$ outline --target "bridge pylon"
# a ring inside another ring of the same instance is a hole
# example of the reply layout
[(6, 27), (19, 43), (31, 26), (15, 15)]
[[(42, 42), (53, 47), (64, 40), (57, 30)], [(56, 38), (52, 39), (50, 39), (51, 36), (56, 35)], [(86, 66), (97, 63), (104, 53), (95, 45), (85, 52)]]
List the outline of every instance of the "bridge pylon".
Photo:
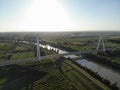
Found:
[(101, 44), (102, 44), (102, 48), (104, 53), (106, 52), (105, 48), (105, 44), (104, 40), (103, 35), (101, 32), (100, 35), (98, 42), (96, 50), (97, 49), (98, 50), (99, 49)]
[(37, 56), (36, 57), (37, 61), (40, 61), (41, 57), (40, 56), (40, 47), (39, 40), (39, 36), (37, 36)]

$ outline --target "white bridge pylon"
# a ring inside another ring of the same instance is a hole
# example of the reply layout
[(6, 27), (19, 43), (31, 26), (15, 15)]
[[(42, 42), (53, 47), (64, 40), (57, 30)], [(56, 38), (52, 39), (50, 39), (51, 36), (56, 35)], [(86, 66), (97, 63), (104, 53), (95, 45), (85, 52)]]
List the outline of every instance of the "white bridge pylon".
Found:
[(37, 56), (36, 57), (37, 61), (40, 61), (41, 57), (40, 56), (40, 51), (39, 40), (39, 36), (37, 36)]
[(104, 54), (106, 50), (105, 51), (105, 46), (104, 39), (102, 33), (100, 33), (99, 42), (98, 40), (97, 49), (96, 47), (97, 51), (102, 43), (103, 50)]

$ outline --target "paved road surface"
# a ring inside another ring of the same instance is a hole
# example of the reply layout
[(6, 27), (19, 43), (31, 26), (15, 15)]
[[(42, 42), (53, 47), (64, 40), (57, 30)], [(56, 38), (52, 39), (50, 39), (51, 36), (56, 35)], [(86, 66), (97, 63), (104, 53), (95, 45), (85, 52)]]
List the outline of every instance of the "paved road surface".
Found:
[[(41, 59), (53, 58), (57, 58), (61, 56), (70, 55), (78, 55), (83, 54), (87, 52), (87, 53), (96, 52), (99, 50), (83, 50), (85, 51), (72, 52), (70, 52), (62, 54), (49, 55), (45, 56), (41, 56)], [(3, 66), (15, 64), (21, 62), (27, 62), (36, 61), (36, 58), (34, 56), (33, 58), (29, 58), (16, 60), (5, 61), (0, 63), (0, 66)], [(102, 49), (98, 51), (104, 51)], [(110, 48), (106, 49), (109, 50), (110, 50)]]

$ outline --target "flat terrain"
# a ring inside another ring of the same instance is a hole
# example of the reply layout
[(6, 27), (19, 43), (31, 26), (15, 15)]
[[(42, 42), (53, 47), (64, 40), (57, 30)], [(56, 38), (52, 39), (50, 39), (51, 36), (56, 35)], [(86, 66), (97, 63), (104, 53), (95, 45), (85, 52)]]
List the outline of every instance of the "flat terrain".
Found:
[[(32, 48), (34, 47), (30, 46), (29, 46), (25, 44), (9, 43), (5, 42), (0, 42), (0, 61), (14, 60), (19, 59), (31, 57), (34, 57), (34, 52)], [(11, 58), (7, 58), (7, 54), (10, 54)]]
[[(81, 68), (70, 61), (62, 57), (61, 58), (47, 59), (42, 59), (42, 60), (38, 62), (34, 60), (34, 62), (18, 63), (17, 64), (8, 66), (0, 67), (0, 90), (110, 90), (107, 86), (97, 80)], [(50, 36), (47, 34), (41, 38), (47, 41), (45, 42), (50, 41), (49, 42), (63, 47), (72, 50), (76, 51), (83, 50), (92, 49), (96, 49), (97, 43), (99, 36), (79, 36), (75, 36), (71, 34), (67, 34), (69, 36), (65, 36), (66, 34), (65, 34), (61, 36), (59, 34), (55, 36), (54, 35)], [(36, 48), (34, 45), (30, 45), (22, 43), (4, 42), (0, 42), (0, 62), (5, 61), (21, 59), (35, 57)], [(105, 41), (105, 46), (109, 47), (113, 46), (115, 47), (120, 45), (120, 39), (119, 35), (115, 35), (111, 36), (107, 35), (109, 36), (105, 36), (106, 40)], [(119, 55), (112, 55), (108, 54), (106, 55), (95, 53), (94, 54), (99, 57), (106, 58), (110, 61), (113, 62), (118, 65), (120, 64), (120, 59)], [(52, 50), (47, 50), (47, 48), (41, 48), (41, 56), (55, 54), (56, 52)], [(29, 37), (25, 36), (24, 37), (19, 34), (19, 38), (24, 38), (32, 40), (31, 34)], [(10, 58), (9, 59), (8, 54), (10, 54)], [(110, 52), (113, 54), (113, 51)], [(33, 36), (33, 37), (37, 38), (34, 36)]]
[[(79, 71), (68, 62), (69, 65), (68, 66), (66, 60), (62, 59), (58, 60), (50, 59), (46, 59), (39, 62), (20, 63), (19, 63), (15, 65), (0, 67), (0, 90), (39, 90), (78, 90), (88, 90), (89, 87), (89, 90), (104, 90), (104, 89), (109, 90), (109, 89), (101, 83), (101, 85), (96, 84), (96, 81), (91, 81), (90, 78), (87, 77)], [(35, 53), (34, 54), (34, 49), (29, 49), (34, 47), (30, 46), (28, 48), (26, 44), (24, 44), (17, 45), (14, 43), (0, 43), (1, 47), (2, 48), (0, 48), (2, 52), (0, 56), (3, 60), (7, 60), (6, 53), (11, 51), (12, 53), (11, 59), (13, 60), (25, 58), (29, 57), (33, 57)], [(42, 49), (42, 54), (47, 55), (54, 53), (53, 51), (49, 51), (45, 49)], [(60, 62), (62, 61), (64, 61), (64, 62)], [(103, 88), (102, 87), (104, 86), (104, 88)], [(69, 70), (70, 69), (72, 70)]]
[(82, 69), (74, 64), (70, 61), (68, 60), (64, 60), (66, 61), (63, 61), (61, 66), (62, 72), (66, 77), (66, 78), (72, 82), (74, 84), (75, 84), (76, 87), (80, 90), (89, 90), (87, 89), (94, 90), (110, 90), (110, 89), (97, 80), (92, 77), (86, 72)]
[(56, 64), (53, 64), (52, 60), (48, 59), (50, 60), (42, 60), (40, 63), (40, 64), (32, 62), (33, 63), (23, 63), (18, 65), (8, 66), (7, 66), (3, 68), (1, 68), (0, 73), (0, 80), (1, 90), (9, 90), (7, 89), (12, 90), (56, 90), (54, 89), (61, 90), (76, 90), (76, 88), (64, 78), (60, 72), (55, 65)]
[[(30, 45), (22, 43), (8, 42), (0, 42), (0, 62), (4, 61), (15, 60), (27, 58), (35, 57), (36, 47), (34, 45)], [(47, 50), (45, 47), (45, 49), (41, 48), (41, 54), (42, 56), (46, 55), (50, 55), (55, 53), (55, 52), (51, 50)], [(11, 57), (9, 59), (7, 55), (8, 54), (10, 54)]]
[[(0, 69), (0, 86), (1, 90), (37, 90), (73, 90), (109, 90), (109, 88), (108, 88), (104, 85), (95, 79), (93, 80), (91, 80), (91, 78), (94, 79), (88, 74), (87, 78), (84, 74), (80, 71), (76, 69), (80, 67), (75, 68), (77, 67), (75, 66), (69, 62), (66, 61), (66, 60), (63, 62), (56, 61), (56, 60), (49, 59), (45, 59), (39, 62), (24, 63), (20, 63), (15, 65), (2, 67)], [(61, 69), (61, 71), (59, 67), (60, 65)], [(62, 61), (62, 59), (58, 59), (60, 60)], [(59, 64), (59, 66), (58, 67), (58, 62)], [(84, 72), (85, 74), (87, 73), (85, 72)], [(89, 79), (88, 77), (89, 75)]]
[[(52, 44), (53, 43), (59, 45), (65, 48), (69, 48), (67, 50), (69, 49), (70, 51), (70, 49), (75, 51), (84, 50), (90, 50), (94, 49), (94, 51), (97, 47), (99, 36), (81, 36), (77, 37), (79, 36), (74, 37), (70, 36), (72, 37), (63, 38), (65, 37), (57, 38), (50, 40)], [(118, 35), (106, 35), (108, 36), (104, 36), (105, 47), (107, 48), (112, 47), (110, 48), (115, 48), (120, 46), (120, 36)], [(113, 63), (115, 63), (120, 64), (120, 55), (117, 53), (120, 53), (120, 49), (116, 49), (115, 51), (114, 49), (112, 50), (105, 55), (96, 53), (94, 54), (101, 56), (99, 57), (104, 57), (111, 61)], [(102, 45), (100, 45), (101, 50), (102, 49)]]

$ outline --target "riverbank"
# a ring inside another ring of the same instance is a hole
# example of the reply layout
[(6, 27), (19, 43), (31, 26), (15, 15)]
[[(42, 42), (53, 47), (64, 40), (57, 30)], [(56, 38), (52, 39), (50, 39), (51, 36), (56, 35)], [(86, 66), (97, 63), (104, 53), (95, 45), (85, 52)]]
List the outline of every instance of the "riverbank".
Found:
[(89, 90), (87, 89), (92, 90), (97, 90), (95, 89), (100, 90), (110, 90), (107, 86), (97, 80), (91, 76), (86, 72), (82, 69), (73, 63), (69, 60), (62, 57), (63, 58), (61, 58), (57, 60), (56, 59), (56, 64), (58, 68), (64, 76), (64, 78), (65, 76), (67, 80), (74, 84), (77, 89), (80, 90)]
[[(59, 54), (66, 53), (68, 52), (64, 50), (64, 51), (58, 48), (52, 47), (54, 46), (47, 45), (43, 45), (44, 47), (48, 49), (49, 47), (49, 50), (52, 49), (50, 50), (54, 49), (52, 50), (56, 49), (57, 49), (57, 50)], [(41, 46), (41, 45), (40, 44), (40, 46)], [(108, 76), (109, 76), (109, 75), (108, 74)]]
[[(111, 54), (107, 53), (106, 54), (101, 54), (101, 53), (86, 53), (86, 54), (84, 54), (84, 56), (85, 58), (90, 58), (90, 60), (93, 60), (93, 61), (99, 62), (99, 63), (109, 66), (115, 69), (117, 69), (120, 70), (120, 56), (119, 55), (117, 55), (118, 54), (120, 53), (120, 50), (119, 51), (117, 50), (117, 54), (116, 54), (116, 57), (118, 57), (118, 59), (117, 60), (113, 58), (113, 56), (111, 56)], [(116, 50), (114, 50), (114, 55)], [(110, 51), (109, 51), (110, 52)], [(115, 57), (115, 56), (114, 57)]]
[[(118, 79), (120, 74), (117, 75), (118, 77), (116, 77), (116, 75), (114, 75), (114, 73), (118, 73), (119, 72), (110, 67), (110, 66), (109, 67), (105, 67), (106, 72), (110, 72), (110, 73), (106, 73), (105, 77), (108, 78), (108, 80), (110, 80), (110, 82), (116, 82), (119, 83), (119, 81), (118, 81), (119, 79)], [(62, 50), (53, 46), (50, 46), (50, 45), (47, 46), (50, 48), (51, 47), (51, 48), (55, 48), (61, 52), (58, 52), (60, 54), (64, 53), (65, 51), (62, 52)], [(115, 76), (116, 77), (116, 79), (114, 80), (113, 76)], [(99, 73), (100, 70), (95, 71)], [(82, 55), (82, 57), (81, 58), (84, 57), (85, 55)], [(98, 60), (94, 61), (97, 62)], [(104, 65), (106, 66), (106, 64), (103, 64)], [(78, 60), (78, 59), (75, 59), (75, 60)], [(101, 72), (104, 72), (104, 71), (101, 71)], [(102, 77), (104, 77), (103, 74)], [(113, 75), (113, 76), (110, 76), (110, 75)], [(87, 58), (86, 56), (85, 58)], [(103, 66), (101, 66), (102, 68)], [(88, 67), (90, 69), (89, 67)], [(99, 63), (99, 62), (98, 63)], [(102, 63), (101, 64), (102, 64)], [(107, 65), (108, 66), (108, 65)], [(94, 67), (93, 67), (94, 68)], [(113, 72), (112, 72), (113, 71)]]
[[(70, 59), (70, 61), (81, 68), (87, 72), (92, 76), (98, 80), (106, 85), (113, 90), (119, 90), (118, 86), (117, 88), (117, 83), (115, 82), (116, 83), (111, 83), (108, 79), (104, 78), (100, 75), (98, 75), (100, 74), (95, 71), (91, 70), (91, 68), (84, 65), (82, 63), (85, 63), (85, 58), (84, 61), (80, 60), (82, 62), (80, 63), (81, 62), (77, 61)], [(95, 68), (95, 67), (94, 66), (94, 68)]]

